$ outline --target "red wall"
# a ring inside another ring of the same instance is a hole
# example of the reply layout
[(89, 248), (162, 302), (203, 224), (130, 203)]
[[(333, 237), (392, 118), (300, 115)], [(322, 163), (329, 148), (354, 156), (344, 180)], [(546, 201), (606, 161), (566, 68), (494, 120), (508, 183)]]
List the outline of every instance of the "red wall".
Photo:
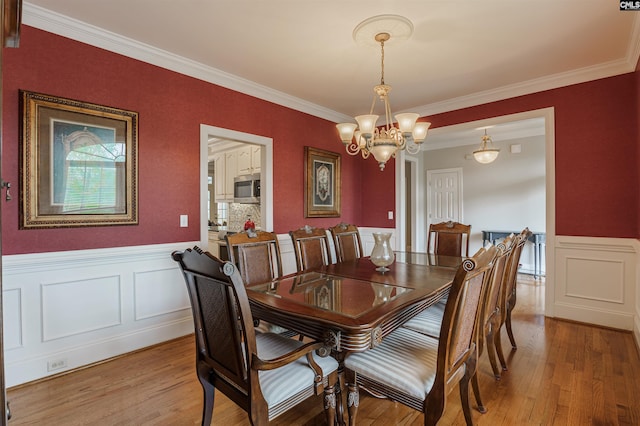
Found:
[[(387, 219), (387, 212), (395, 209), (395, 170), (393, 162), (388, 162), (384, 172), (380, 172), (375, 161), (347, 155), (338, 141), (334, 123), (39, 30), (23, 25), (19, 49), (5, 49), (3, 64), (3, 144), (2, 161), (3, 179), (13, 183), (15, 199), (2, 206), (3, 254), (14, 254), (166, 243), (199, 240), (199, 125), (204, 124), (270, 137), (274, 139), (274, 232), (283, 233), (306, 224), (326, 227), (342, 221), (375, 227), (393, 227), (395, 222)], [(139, 225), (78, 229), (18, 230), (18, 157), (18, 89), (27, 90), (137, 111), (139, 115)], [(638, 191), (640, 187), (638, 141), (639, 128), (638, 109), (640, 71), (628, 74), (436, 115), (428, 118), (434, 128), (458, 123), (553, 106), (556, 114), (556, 232), (560, 235), (638, 237), (640, 227)], [(341, 218), (305, 219), (303, 212), (303, 154), (305, 145), (342, 153), (342, 214)], [(190, 227), (179, 228), (179, 214), (190, 215)]]
[[(3, 68), (3, 142), (2, 162), (3, 178), (13, 184), (15, 198), (2, 206), (3, 254), (29, 253), (153, 244), (199, 240), (199, 165), (200, 123), (273, 138), (274, 144), (274, 230), (280, 234), (308, 223), (315, 226), (330, 226), (341, 221), (358, 223), (361, 196), (359, 172), (360, 162), (344, 153), (333, 123), (192, 78), (23, 25), (19, 49), (4, 49)], [(18, 163), (19, 120), (18, 89), (27, 90), (135, 111), (139, 112), (139, 226), (126, 226), (33, 230), (19, 230)], [(303, 166), (305, 145), (342, 153), (342, 218), (305, 219), (303, 211)], [(179, 228), (180, 214), (189, 214), (190, 227)]]
[[(435, 115), (428, 118), (434, 128), (554, 106), (555, 115), (556, 175), (556, 235), (624, 237), (636, 238), (639, 234), (640, 226), (638, 211), (640, 180), (638, 172), (640, 161), (638, 146), (640, 142), (638, 108), (640, 71), (628, 74), (570, 86)], [(376, 211), (379, 200), (363, 198), (363, 211)], [(377, 191), (393, 194), (393, 182), (379, 181)], [(363, 171), (363, 182), (367, 179)]]

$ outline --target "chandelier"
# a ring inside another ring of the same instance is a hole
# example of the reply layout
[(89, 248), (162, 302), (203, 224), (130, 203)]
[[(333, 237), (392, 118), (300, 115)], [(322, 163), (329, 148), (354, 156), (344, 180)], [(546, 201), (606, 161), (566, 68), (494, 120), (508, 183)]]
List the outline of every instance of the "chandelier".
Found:
[(494, 147), (492, 141), (491, 137), (487, 135), (487, 130), (485, 127), (484, 131), (484, 135), (479, 149), (474, 151), (473, 155), (476, 161), (483, 164), (488, 164), (494, 161), (498, 157), (500, 149)]
[[(403, 113), (395, 115), (397, 126), (391, 121), (392, 114), (389, 99), (390, 86), (384, 83), (384, 45), (391, 37), (390, 32), (381, 31), (375, 34), (374, 40), (381, 45), (381, 79), (379, 85), (374, 86), (373, 100), (369, 114), (356, 116), (354, 120), (358, 123), (341, 123), (336, 125), (341, 139), (348, 154), (353, 155), (360, 153), (365, 160), (372, 154), (379, 165), (380, 170), (384, 170), (385, 164), (391, 157), (395, 158), (397, 151), (405, 150), (411, 154), (417, 154), (427, 135), (428, 129), (431, 123), (427, 122), (416, 122), (420, 115), (416, 113)], [(379, 115), (375, 115), (374, 110), (378, 99), (384, 106), (385, 125), (380, 127), (376, 126)], [(407, 18), (388, 16), (375, 17), (360, 24), (354, 32), (354, 39), (357, 31), (362, 28), (364, 23), (375, 22), (379, 18), (397, 18), (404, 19), (403, 23), (411, 25)]]

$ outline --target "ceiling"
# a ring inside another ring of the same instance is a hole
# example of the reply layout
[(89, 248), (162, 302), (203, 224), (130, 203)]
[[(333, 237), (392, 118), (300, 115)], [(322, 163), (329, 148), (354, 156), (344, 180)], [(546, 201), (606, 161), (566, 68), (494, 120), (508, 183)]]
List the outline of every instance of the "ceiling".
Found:
[(417, 112), (422, 116), (633, 71), (640, 53), (640, 13), (619, 10), (618, 2), (597, 0), (409, 0), (405, 1), (301, 0), (154, 0), (31, 0), (23, 4), (23, 23), (145, 61), (337, 122), (349, 120), (352, 116), (369, 113), (373, 94), (372, 87), (380, 82), (380, 46), (374, 42), (355, 42), (353, 35), (354, 28), (365, 19), (379, 15), (398, 15), (408, 18), (414, 27), (408, 40), (391, 39), (385, 45), (385, 82), (393, 87), (390, 97), (393, 112), (408, 111)]

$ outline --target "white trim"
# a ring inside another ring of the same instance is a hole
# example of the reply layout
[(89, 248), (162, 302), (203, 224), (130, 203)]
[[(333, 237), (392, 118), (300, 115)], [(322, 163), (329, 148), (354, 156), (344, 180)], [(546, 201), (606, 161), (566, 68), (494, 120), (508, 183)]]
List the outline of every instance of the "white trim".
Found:
[(210, 137), (233, 140), (234, 141), (261, 145), (264, 149), (261, 150), (261, 176), (262, 180), (261, 189), (261, 211), (262, 225), (265, 230), (273, 230), (273, 138), (202, 124), (200, 126), (200, 204), (201, 226), (200, 236), (203, 247), (208, 247), (208, 230), (207, 223), (204, 219), (207, 215), (208, 142)]
[[(41, 7), (25, 2), (23, 6), (22, 23), (75, 40), (205, 81), (322, 118), (335, 122), (351, 121), (352, 117), (289, 95), (171, 53), (68, 17)], [(633, 25), (633, 31), (635, 43), (630, 45), (626, 58), (594, 66), (579, 69), (505, 86), (444, 101), (416, 107), (411, 110), (422, 116), (426, 116), (492, 102), (622, 74), (634, 71), (640, 52), (640, 17), (635, 17)]]
[(26, 2), (23, 5), (23, 23), (70, 39), (78, 41), (192, 77), (242, 93), (335, 122), (351, 121), (351, 117), (287, 94), (194, 61), (140, 42)]

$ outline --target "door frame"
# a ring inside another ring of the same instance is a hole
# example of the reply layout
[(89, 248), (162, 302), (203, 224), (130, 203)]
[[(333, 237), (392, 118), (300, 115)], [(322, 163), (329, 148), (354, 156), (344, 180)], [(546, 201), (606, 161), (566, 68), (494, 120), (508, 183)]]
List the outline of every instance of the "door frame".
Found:
[[(539, 109), (463, 123), (433, 129), (429, 132), (444, 132), (459, 129), (473, 129), (479, 127), (487, 126), (534, 118), (543, 118), (545, 123), (545, 182), (546, 226), (545, 265), (546, 269), (545, 282), (545, 315), (551, 317), (555, 316), (554, 308), (555, 304), (555, 246), (556, 232), (555, 153), (555, 111), (553, 106)], [(396, 160), (396, 174), (395, 178), (396, 188), (396, 204), (397, 218), (402, 218), (396, 222), (396, 233), (400, 238), (398, 244), (404, 244), (404, 233), (406, 229), (404, 222), (405, 212), (404, 193), (405, 151), (401, 151)], [(419, 226), (414, 226), (414, 241), (419, 235)], [(421, 216), (417, 215), (418, 221), (416, 225), (420, 224)], [(429, 155), (422, 151), (420, 155)], [(426, 204), (421, 204), (423, 211)], [(415, 187), (420, 187), (420, 181)], [(428, 144), (428, 138), (424, 144)]]
[(208, 164), (208, 146), (210, 137), (214, 137), (252, 144), (260, 145), (264, 148), (261, 151), (261, 177), (262, 181), (261, 190), (261, 217), (263, 229), (273, 231), (273, 139), (271, 138), (203, 124), (200, 124), (200, 180), (200, 244), (204, 247), (208, 247), (208, 223), (203, 219), (207, 217)]

